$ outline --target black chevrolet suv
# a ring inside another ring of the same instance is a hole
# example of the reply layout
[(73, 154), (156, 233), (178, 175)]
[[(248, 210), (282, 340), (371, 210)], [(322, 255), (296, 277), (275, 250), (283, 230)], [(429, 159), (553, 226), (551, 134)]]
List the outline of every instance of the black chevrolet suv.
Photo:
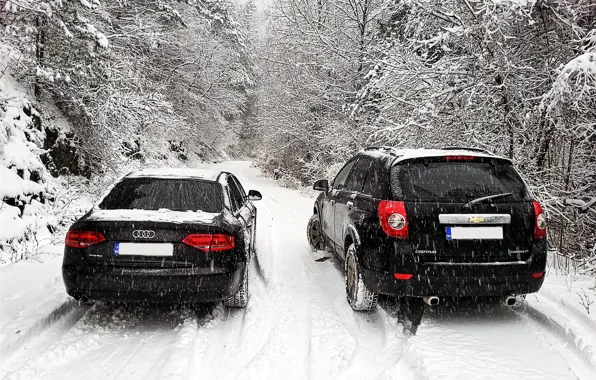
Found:
[(334, 252), (345, 262), (347, 299), (354, 310), (369, 310), (375, 307), (379, 293), (407, 298), (416, 296), (431, 305), (438, 304), (440, 297), (457, 297), (462, 296), (485, 297), (500, 296), (508, 306), (517, 306), (524, 295), (538, 291), (543, 283), (546, 260), (546, 219), (541, 206), (534, 198), (510, 160), (496, 156), (484, 150), (456, 148), (403, 150), (387, 147), (370, 147), (362, 151), (347, 162), (330, 184), (327, 180), (316, 181), (313, 189), (322, 191), (314, 205), (314, 212), (307, 229), (309, 241), (313, 249), (328, 249)]

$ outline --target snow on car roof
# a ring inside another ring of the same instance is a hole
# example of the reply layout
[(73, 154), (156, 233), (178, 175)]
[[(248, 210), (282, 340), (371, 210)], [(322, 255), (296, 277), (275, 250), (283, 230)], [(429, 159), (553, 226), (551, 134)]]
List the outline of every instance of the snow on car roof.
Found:
[(460, 149), (455, 150), (433, 149), (406, 149), (402, 150), (398, 150), (402, 154), (398, 154), (399, 156), (398, 161), (401, 161), (409, 159), (429, 157), (458, 156), (463, 156), (486, 157), (496, 157), (495, 155), (472, 150)]
[(371, 155), (381, 154), (384, 155), (388, 153), (392, 154), (397, 157), (397, 162), (412, 159), (428, 157), (460, 156), (488, 157), (497, 158), (503, 158), (490, 153), (472, 149), (470, 150), (464, 148), (460, 149), (406, 149), (390, 147), (381, 147), (377, 148), (371, 148), (363, 150), (366, 154)]
[(175, 168), (151, 168), (149, 169), (145, 169), (133, 172), (126, 176), (128, 178), (142, 178), (146, 177), (161, 178), (186, 178), (201, 179), (215, 181), (221, 173), (221, 171), (208, 169)]

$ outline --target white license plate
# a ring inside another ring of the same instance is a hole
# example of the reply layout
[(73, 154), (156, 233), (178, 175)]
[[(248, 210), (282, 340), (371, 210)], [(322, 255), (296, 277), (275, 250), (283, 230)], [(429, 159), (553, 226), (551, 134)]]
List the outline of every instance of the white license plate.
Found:
[(500, 226), (498, 227), (446, 227), (446, 236), (447, 240), (494, 240), (503, 239), (503, 230)]
[(173, 244), (169, 243), (125, 243), (117, 242), (114, 246), (114, 256), (158, 256), (160, 257), (164, 256), (173, 256)]

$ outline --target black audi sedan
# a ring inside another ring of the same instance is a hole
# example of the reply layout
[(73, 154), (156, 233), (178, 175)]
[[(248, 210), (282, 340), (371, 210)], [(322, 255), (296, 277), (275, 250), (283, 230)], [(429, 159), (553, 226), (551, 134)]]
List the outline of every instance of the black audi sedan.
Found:
[(220, 171), (168, 168), (164, 169), (148, 169), (131, 173), (116, 182), (102, 200), (90, 211), (73, 224), (66, 235), (62, 273), (67, 293), (78, 300), (92, 300), (179, 303), (223, 302), (227, 307), (246, 307), (249, 297), (248, 286), (248, 267), (254, 252), (257, 210), (252, 202), (261, 199), (261, 193), (251, 189), (247, 195), (237, 178), (230, 173)]

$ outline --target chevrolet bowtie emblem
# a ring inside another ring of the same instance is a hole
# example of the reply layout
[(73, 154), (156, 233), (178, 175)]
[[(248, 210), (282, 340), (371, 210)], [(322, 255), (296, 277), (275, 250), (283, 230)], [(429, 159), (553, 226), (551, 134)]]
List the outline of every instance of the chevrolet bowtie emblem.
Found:
[(485, 218), (479, 217), (472, 217), (468, 219), (469, 222), (475, 224), (483, 223), (485, 220)]

